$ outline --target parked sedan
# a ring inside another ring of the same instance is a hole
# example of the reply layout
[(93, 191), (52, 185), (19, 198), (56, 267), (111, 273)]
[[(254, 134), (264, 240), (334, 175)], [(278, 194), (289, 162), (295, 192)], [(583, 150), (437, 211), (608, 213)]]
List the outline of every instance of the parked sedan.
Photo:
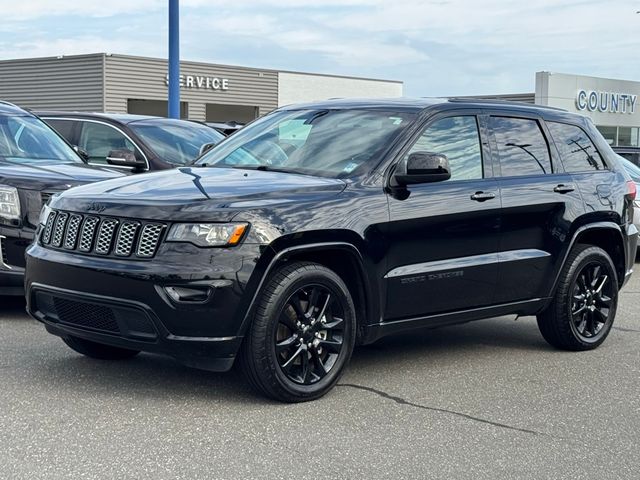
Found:
[(22, 295), (26, 248), (34, 238), (43, 204), (54, 194), (78, 185), (123, 176), (123, 172), (110, 168), (90, 166), (49, 126), (32, 114), (11, 104), (0, 101), (0, 295)]
[(92, 165), (111, 165), (139, 172), (161, 170), (188, 165), (203, 152), (223, 139), (224, 135), (212, 128), (196, 122), (158, 117), (127, 114), (117, 114), (41, 111), (35, 113), (54, 128), (83, 154)]

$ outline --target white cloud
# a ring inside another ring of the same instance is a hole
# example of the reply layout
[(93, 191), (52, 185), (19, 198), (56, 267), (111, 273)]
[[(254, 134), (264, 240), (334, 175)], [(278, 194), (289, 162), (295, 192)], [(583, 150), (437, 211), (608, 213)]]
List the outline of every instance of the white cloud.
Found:
[[(508, 91), (533, 91), (533, 73), (537, 70), (550, 70), (625, 78), (637, 77), (637, 30), (640, 23), (640, 0), (605, 2), (597, 0), (531, 0), (522, 3), (511, 0), (284, 0), (181, 0), (182, 57), (251, 65), (268, 58), (261, 66), (294, 70), (322, 71), (407, 80), (407, 92), (419, 95), (458, 93), (463, 94)], [(0, 57), (52, 55), (102, 51), (153, 56), (166, 56), (166, 0), (31, 0), (15, 3), (11, 0), (0, 0)]]

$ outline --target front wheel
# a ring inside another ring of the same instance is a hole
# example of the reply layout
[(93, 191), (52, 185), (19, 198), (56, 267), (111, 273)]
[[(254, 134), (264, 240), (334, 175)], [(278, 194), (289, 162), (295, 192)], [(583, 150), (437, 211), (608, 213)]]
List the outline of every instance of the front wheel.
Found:
[(616, 312), (618, 295), (618, 284), (616, 271), (609, 255), (599, 247), (587, 245), (578, 245), (571, 252), (561, 273), (555, 295), (550, 305), (538, 318), (539, 329), (547, 342), (558, 348), (577, 351), (594, 349), (604, 342), (612, 327)]
[(330, 390), (341, 376), (351, 356), (355, 341), (356, 318), (354, 305), (347, 286), (335, 272), (321, 265), (307, 262), (297, 262), (277, 270), (270, 279), (261, 294), (253, 322), (245, 339), (240, 356), (241, 366), (252, 386), (269, 397), (286, 402), (296, 402), (312, 400), (320, 397)]

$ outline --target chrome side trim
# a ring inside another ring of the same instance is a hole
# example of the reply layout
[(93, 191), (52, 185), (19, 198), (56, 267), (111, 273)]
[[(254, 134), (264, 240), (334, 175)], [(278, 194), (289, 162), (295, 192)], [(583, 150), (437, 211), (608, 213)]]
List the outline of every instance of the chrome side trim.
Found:
[(542, 250), (532, 249), (516, 250), (476, 255), (451, 259), (433, 261), (407, 265), (395, 268), (387, 273), (383, 278), (393, 278), (411, 275), (415, 275), (454, 269), (461, 269), (493, 264), (547, 257), (551, 254)]
[(2, 243), (2, 241), (6, 239), (6, 236), (0, 235), (0, 269), (7, 270), (14, 270), (11, 266), (7, 264), (3, 254)]

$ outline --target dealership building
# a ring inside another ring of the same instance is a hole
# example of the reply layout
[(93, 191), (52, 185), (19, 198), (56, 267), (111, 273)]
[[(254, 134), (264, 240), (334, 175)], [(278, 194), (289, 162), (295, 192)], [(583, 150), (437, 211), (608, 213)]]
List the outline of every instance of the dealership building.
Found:
[[(134, 56), (100, 53), (95, 54), (8, 60), (0, 60), (0, 99), (14, 103), (25, 108), (93, 112), (129, 113), (166, 116), (168, 91), (167, 80), (167, 60)], [(283, 105), (340, 97), (398, 97), (403, 95), (403, 83), (399, 81), (285, 71), (185, 61), (180, 64), (181, 102), (181, 117), (195, 120), (216, 122), (235, 121), (244, 123)]]
[(502, 95), (484, 95), (479, 98), (512, 100), (561, 108), (573, 112), (589, 116), (608, 142), (613, 146), (625, 146), (640, 147), (640, 103), (638, 99), (640, 92), (640, 82), (548, 72), (537, 72), (535, 80), (535, 92), (522, 94)]
[[(167, 116), (167, 60), (125, 55), (99, 53), (95, 54), (8, 60), (0, 60), (0, 99), (28, 108), (36, 109), (143, 114)], [(285, 71), (184, 61), (181, 65), (181, 117), (194, 120), (216, 122), (236, 121), (244, 123), (283, 105), (340, 97), (398, 97), (403, 95), (403, 83), (399, 81)], [(483, 95), (476, 98), (504, 99), (557, 107), (589, 116), (611, 145), (640, 147), (640, 82), (538, 71), (535, 76), (535, 92), (521, 94)]]

